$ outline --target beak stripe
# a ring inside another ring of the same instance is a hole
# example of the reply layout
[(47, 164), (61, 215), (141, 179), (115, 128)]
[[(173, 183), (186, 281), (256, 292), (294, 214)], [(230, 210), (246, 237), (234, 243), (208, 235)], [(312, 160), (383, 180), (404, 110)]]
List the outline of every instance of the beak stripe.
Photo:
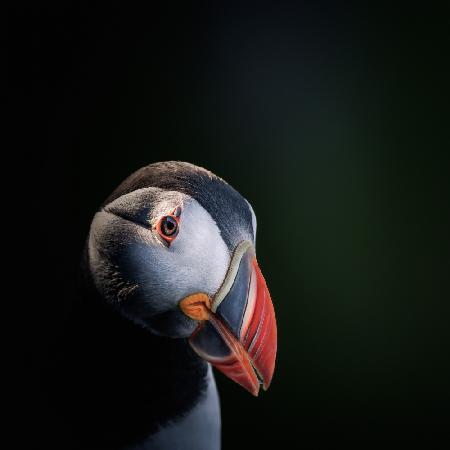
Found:
[[(247, 352), (251, 353), (262, 329), (265, 318), (264, 314), (265, 312), (266, 306), (265, 301), (264, 301), (258, 317), (257, 318), (255, 314), (255, 322), (257, 325), (257, 329), (251, 341), (250, 345), (244, 347), (249, 351)], [(261, 319), (262, 316), (262, 321)]]
[[(261, 339), (260, 340), (259, 346), (255, 353), (253, 358), (255, 361), (258, 360), (261, 354), (261, 351), (263, 347), (263, 343), (265, 340), (266, 336), (268, 333), (270, 329), (271, 319), (270, 315), (268, 321), (268, 325), (269, 326), (265, 327), (264, 333)], [(251, 352), (251, 350), (248, 351)]]
[[(246, 334), (246, 338), (244, 342), (244, 346), (249, 352), (252, 350), (261, 330), (265, 318), (266, 300), (265, 292), (263, 301), (257, 302), (253, 316)], [(258, 295), (260, 295), (260, 290), (258, 285), (257, 288)], [(252, 265), (256, 266), (256, 260), (254, 260)], [(248, 343), (248, 338), (252, 339), (250, 343)], [(255, 271), (254, 273), (255, 277), (256, 275)]]
[(216, 312), (218, 308), (231, 289), (234, 283), (237, 273), (239, 269), (241, 260), (243, 256), (250, 247), (251, 249), (251, 243), (247, 241), (243, 241), (237, 246), (231, 259), (230, 265), (227, 273), (221, 287), (215, 296), (211, 306), (211, 311)]

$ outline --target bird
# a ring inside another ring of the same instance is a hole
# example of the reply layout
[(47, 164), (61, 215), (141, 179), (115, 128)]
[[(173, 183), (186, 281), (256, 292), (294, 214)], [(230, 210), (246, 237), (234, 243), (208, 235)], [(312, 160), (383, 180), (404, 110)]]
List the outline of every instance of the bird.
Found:
[(76, 298), (64, 327), (64, 336), (60, 338), (58, 356), (49, 381), (56, 393), (54, 400), (59, 417), (53, 428), (65, 427), (66, 443), (60, 448), (151, 450), (217, 450), (221, 448), (220, 400), (214, 377), (213, 367), (255, 396), (269, 387), (274, 373), (277, 348), (277, 330), (274, 308), (268, 288), (256, 258), (256, 216), (250, 203), (224, 180), (206, 169), (186, 162), (166, 161), (144, 166), (125, 179), (100, 206), (93, 216), (83, 254)]

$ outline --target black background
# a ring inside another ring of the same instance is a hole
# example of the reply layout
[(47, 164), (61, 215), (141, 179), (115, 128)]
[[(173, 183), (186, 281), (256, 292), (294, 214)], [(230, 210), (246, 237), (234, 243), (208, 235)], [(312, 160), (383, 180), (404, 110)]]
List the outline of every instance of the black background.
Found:
[(258, 258), (272, 294), (278, 317), (279, 351), (276, 373), (271, 389), (256, 400), (218, 373), (217, 378), (222, 400), (224, 449), (260, 448), (289, 441), (294, 449), (321, 440), (361, 439), (366, 441), (415, 438), (419, 433), (432, 442), (449, 429), (449, 201), (448, 15), (438, 9), (331, 6), (322, 3), (248, 4), (151, 5), (147, 10), (126, 6), (40, 2), (32, 6), (22, 3), (11, 9), (7, 25), (9, 114), (15, 121), (13, 144), (4, 147), (18, 162), (4, 164), (4, 176), (12, 175), (8, 193), (15, 194), (20, 216), (12, 225), (20, 231), (13, 270), (17, 278), (15, 301), (22, 310), (14, 321), (11, 341), (24, 341), (20, 351), (26, 363), (18, 416), (22, 431), (16, 442), (32, 434), (36, 448), (59, 438), (46, 433), (55, 416), (40, 387), (39, 368), (49, 345), (58, 335), (58, 324), (68, 309), (67, 298), (94, 210), (123, 178), (143, 165), (160, 160), (186, 160), (205, 167), (227, 180), (252, 203), (258, 218)]

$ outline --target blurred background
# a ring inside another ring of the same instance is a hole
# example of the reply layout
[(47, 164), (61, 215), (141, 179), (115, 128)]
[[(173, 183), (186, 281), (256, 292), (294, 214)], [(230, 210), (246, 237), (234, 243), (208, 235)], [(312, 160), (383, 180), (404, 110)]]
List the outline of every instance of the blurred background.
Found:
[(8, 30), (9, 66), (8, 90), (12, 99), (11, 115), (19, 120), (15, 139), (19, 164), (11, 168), (15, 176), (14, 188), (34, 237), (26, 241), (29, 272), (21, 282), (33, 295), (22, 294), (22, 305), (33, 321), (24, 343), (29, 360), (26, 383), (29, 391), (20, 420), (46, 430), (48, 406), (38, 380), (40, 355), (55, 337), (55, 325), (65, 312), (64, 296), (76, 271), (89, 224), (98, 206), (123, 179), (139, 167), (160, 160), (184, 160), (205, 167), (227, 180), (253, 204), (258, 220), (257, 255), (272, 295), (278, 317), (279, 349), (275, 376), (270, 390), (255, 399), (220, 374), (216, 375), (222, 400), (224, 449), (262, 448), (287, 441), (301, 448), (319, 440), (408, 439), (422, 433), (430, 440), (450, 429), (449, 249), (449, 20), (443, 10), (406, 9), (333, 6), (317, 2), (236, 4), (232, 2), (155, 6), (146, 11), (127, 6), (121, 7), (39, 2), (39, 6), (23, 3), (13, 8)]

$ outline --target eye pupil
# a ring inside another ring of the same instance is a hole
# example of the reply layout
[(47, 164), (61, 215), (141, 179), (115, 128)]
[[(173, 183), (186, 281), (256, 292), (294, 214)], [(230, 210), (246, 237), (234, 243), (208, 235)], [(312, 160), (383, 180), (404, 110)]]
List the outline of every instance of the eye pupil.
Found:
[(172, 217), (171, 216), (167, 216), (163, 219), (162, 224), (161, 230), (165, 236), (172, 236), (177, 230), (178, 225), (176, 220)]

